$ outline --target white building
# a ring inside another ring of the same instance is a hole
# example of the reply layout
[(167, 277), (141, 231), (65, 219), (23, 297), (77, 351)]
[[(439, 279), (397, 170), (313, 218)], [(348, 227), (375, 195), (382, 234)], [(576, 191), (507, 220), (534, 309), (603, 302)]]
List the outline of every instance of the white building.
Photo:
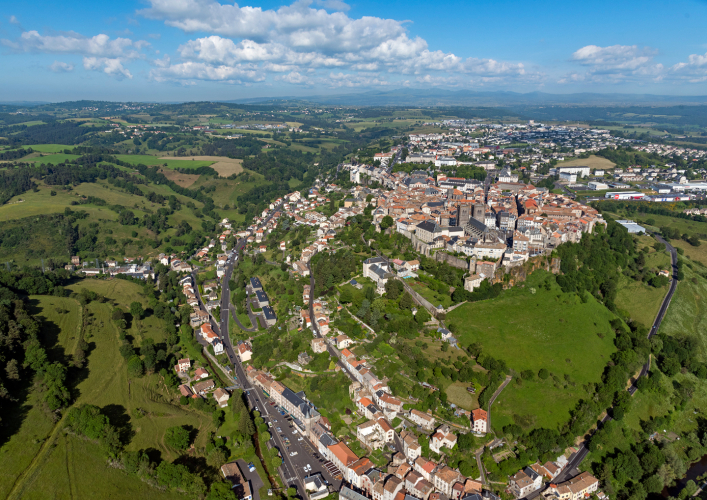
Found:
[(563, 167), (557, 167), (557, 171), (560, 176), (564, 173), (568, 173), (575, 174), (579, 177), (583, 177), (588, 176), (590, 172), (590, 168), (587, 166), (567, 166)]

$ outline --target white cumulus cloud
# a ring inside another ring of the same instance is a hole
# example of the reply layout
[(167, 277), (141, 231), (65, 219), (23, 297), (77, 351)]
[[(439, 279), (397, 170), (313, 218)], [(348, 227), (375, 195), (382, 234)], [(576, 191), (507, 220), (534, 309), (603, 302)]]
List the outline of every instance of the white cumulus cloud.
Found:
[[(302, 0), (274, 9), (220, 3), (215, 0), (147, 0), (150, 6), (138, 12), (148, 18), (160, 20), (187, 33), (204, 32), (208, 35), (191, 40), (180, 46), (177, 52), (182, 60), (174, 63), (178, 68), (173, 71), (153, 71), (153, 78), (178, 79), (187, 67), (185, 78), (195, 79), (240, 80), (224, 76), (231, 67), (236, 75), (243, 70), (242, 64), (250, 64), (249, 69), (263, 74), (287, 74), (294, 84), (303, 74), (318, 73), (319, 81), (335, 86), (387, 85), (397, 81), (403, 84), (402, 76), (408, 74), (421, 75), (433, 72), (475, 75), (482, 77), (495, 77), (503, 75), (510, 79), (525, 79), (528, 73), (523, 64), (483, 58), (464, 58), (452, 53), (430, 49), (424, 38), (409, 36), (403, 21), (369, 16), (353, 18), (346, 13), (348, 5), (338, 0)], [(336, 69), (340, 72), (326, 74), (327, 70)]]
[(587, 72), (572, 72), (561, 79), (559, 83), (592, 82), (613, 82), (636, 81), (648, 79), (658, 80), (663, 78), (665, 69), (662, 64), (653, 62), (658, 50), (647, 47), (640, 47), (636, 45), (616, 45), (603, 47), (595, 45), (588, 45), (579, 49), (572, 54), (571, 61), (579, 64), (587, 68)]
[(117, 58), (95, 57), (83, 57), (83, 66), (85, 70), (100, 71), (106, 74), (114, 77), (120, 80), (125, 78), (132, 79), (133, 77), (129, 70), (124, 67), (121, 60)]
[(66, 62), (55, 61), (48, 67), (52, 72), (61, 73), (70, 72), (74, 70), (74, 65)]

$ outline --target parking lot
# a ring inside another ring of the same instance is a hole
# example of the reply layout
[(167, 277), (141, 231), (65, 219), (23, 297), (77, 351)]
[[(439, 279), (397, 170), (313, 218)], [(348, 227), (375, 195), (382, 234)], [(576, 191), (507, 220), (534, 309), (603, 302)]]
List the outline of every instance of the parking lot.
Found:
[[(284, 465), (283, 470), (288, 486), (293, 485), (297, 478), (301, 479), (320, 472), (322, 476), (337, 492), (340, 488), (342, 479), (340, 472), (331, 462), (324, 460), (320, 453), (312, 445), (307, 437), (301, 435), (292, 422), (292, 418), (286, 412), (284, 416), (276, 408), (272, 401), (266, 398), (259, 389), (249, 389), (247, 397), (252, 408), (258, 408), (264, 421), (268, 423), (269, 431), (272, 437), (270, 443), (279, 449), (282, 455), (287, 455), (294, 471)], [(259, 390), (260, 401), (265, 401), (264, 409), (252, 395), (252, 390)]]

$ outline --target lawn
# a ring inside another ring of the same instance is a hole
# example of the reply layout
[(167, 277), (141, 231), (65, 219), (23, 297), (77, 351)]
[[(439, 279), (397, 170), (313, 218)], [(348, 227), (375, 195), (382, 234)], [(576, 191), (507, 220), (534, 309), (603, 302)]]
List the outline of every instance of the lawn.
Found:
[(471, 384), (460, 382), (454, 382), (445, 389), (449, 402), (453, 403), (462, 408), (470, 411), (479, 407), (477, 394), (473, 394), (467, 391), (467, 387)]
[(647, 327), (651, 326), (655, 318), (665, 296), (668, 290), (669, 285), (659, 288), (655, 288), (642, 282), (638, 282), (630, 279), (624, 276), (621, 276), (616, 304), (619, 309), (627, 312), (629, 317), (638, 321)]
[(557, 167), (570, 166), (587, 166), (591, 169), (613, 169), (616, 164), (605, 158), (594, 155), (590, 155), (589, 158), (584, 159), (580, 158), (577, 159), (560, 162), (556, 165)]
[(615, 349), (610, 321), (615, 316), (593, 297), (587, 296), (584, 304), (576, 294), (564, 294), (554, 282), (549, 291), (538, 286), (550, 275), (544, 271), (536, 271), (529, 278), (524, 287), (508, 290), (496, 299), (462, 305), (447, 315), (447, 323), (454, 325), (460, 345), (465, 346), (478, 341), (482, 346), (484, 353), (503, 360), (515, 371), (530, 370), (536, 373), (543, 367), (556, 376), (540, 382), (524, 382), (521, 387), (512, 382), (503, 392), (494, 404), (493, 426), (499, 429), (519, 418), (526, 421), (528, 427), (542, 427), (555, 428), (569, 419), (569, 412), (586, 393), (581, 387), (589, 382), (599, 382), (603, 371)]

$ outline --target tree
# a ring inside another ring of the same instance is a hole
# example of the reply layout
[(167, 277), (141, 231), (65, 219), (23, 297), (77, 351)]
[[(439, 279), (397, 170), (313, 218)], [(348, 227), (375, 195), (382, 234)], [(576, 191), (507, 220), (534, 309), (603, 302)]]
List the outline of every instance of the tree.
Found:
[(11, 359), (8, 363), (5, 369), (8, 379), (19, 380), (19, 370), (18, 363), (16, 359)]
[(427, 322), (431, 320), (431, 316), (429, 313), (424, 307), (420, 307), (417, 312), (415, 316), (415, 318), (416, 322), (420, 325), (422, 325)]
[(385, 230), (386, 229), (393, 226), (394, 225), (394, 221), (392, 217), (388, 215), (387, 215), (381, 220), (380, 225), (381, 229)]
[(255, 432), (255, 428), (254, 424), (247, 411), (240, 412), (239, 425), (239, 430), (243, 435), (248, 436), (252, 436)]
[(190, 441), (190, 433), (185, 427), (181, 426), (175, 426), (167, 429), (165, 433), (164, 440), (167, 445), (178, 450), (182, 450), (186, 449), (189, 445)]
[(541, 368), (538, 373), (538, 377), (543, 380), (546, 380), (549, 376), (549, 372), (547, 369), (543, 368)]
[(141, 303), (137, 301), (135, 301), (130, 304), (130, 312), (134, 319), (138, 320), (142, 319), (143, 315), (144, 315), (144, 311)]
[(221, 482), (212, 483), (211, 488), (209, 493), (206, 497), (206, 500), (236, 500), (236, 496), (229, 483)]
[(347, 304), (352, 302), (353, 298), (352, 293), (349, 287), (350, 286), (344, 286), (340, 294), (340, 298), (339, 299), (341, 303), (345, 303)]
[(136, 378), (144, 376), (144, 366), (142, 361), (139, 356), (133, 355), (128, 362), (128, 366), (127, 369), (129, 377)]
[(400, 308), (403, 309), (410, 309), (413, 303), (412, 297), (411, 297), (409, 293), (405, 292), (402, 297), (400, 301)]
[(207, 459), (207, 464), (213, 467), (219, 468), (228, 461), (228, 455), (224, 449), (220, 447), (216, 447), (208, 454)]
[(394, 279), (392, 280), (388, 280), (385, 285), (385, 290), (388, 298), (395, 301), (404, 290), (404, 285), (398, 280)]

